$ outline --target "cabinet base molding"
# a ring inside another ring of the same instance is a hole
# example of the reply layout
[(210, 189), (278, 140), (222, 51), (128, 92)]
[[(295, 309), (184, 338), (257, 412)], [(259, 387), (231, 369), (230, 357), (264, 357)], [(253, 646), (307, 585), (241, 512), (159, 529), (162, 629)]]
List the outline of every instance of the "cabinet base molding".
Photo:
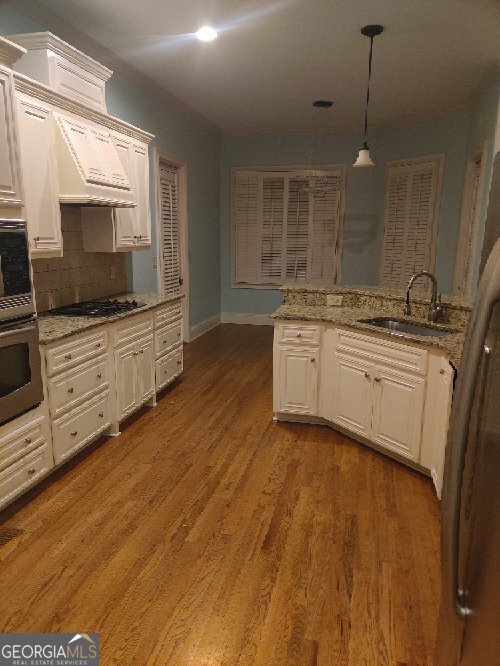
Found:
[[(438, 491), (437, 478), (435, 470), (430, 470), (407, 458), (378, 445), (370, 440), (359, 435), (335, 423), (333, 423), (322, 417), (277, 412), (272, 419), (277, 422), (293, 422), (314, 425), (326, 426), (350, 439), (369, 447), (377, 452), (419, 472), (433, 479), (434, 484)], [(437, 496), (440, 497), (439, 491)]]

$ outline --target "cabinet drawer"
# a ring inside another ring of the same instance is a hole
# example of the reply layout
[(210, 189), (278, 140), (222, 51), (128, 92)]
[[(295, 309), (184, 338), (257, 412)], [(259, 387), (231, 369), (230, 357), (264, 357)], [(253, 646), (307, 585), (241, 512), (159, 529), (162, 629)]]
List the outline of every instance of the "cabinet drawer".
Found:
[(278, 324), (278, 341), (281, 343), (292, 344), (296, 343), (302, 345), (306, 344), (315, 345), (319, 345), (320, 339), (320, 325), (292, 324)]
[(46, 443), (43, 444), (13, 464), (3, 470), (0, 474), (0, 508), (7, 504), (47, 474), (53, 465), (49, 449)]
[(93, 440), (111, 424), (109, 392), (106, 391), (68, 414), (53, 422), (53, 442), (55, 463), (60, 463), (79, 449)]
[(427, 370), (427, 351), (417, 347), (394, 342), (384, 338), (360, 334), (353, 331), (339, 329), (337, 351), (354, 355), (375, 363), (382, 363), (402, 370), (406, 370), (420, 374), (425, 374)]
[(117, 345), (126, 344), (135, 340), (141, 339), (146, 336), (152, 333), (152, 317), (150, 313), (145, 315), (128, 318), (122, 323), (115, 325), (115, 333)]
[(179, 348), (156, 361), (156, 378), (157, 392), (175, 379), (183, 370), (183, 352), (182, 347)]
[(52, 418), (60, 416), (62, 412), (75, 406), (92, 395), (105, 389), (109, 386), (109, 371), (108, 356), (104, 355), (85, 363), (81, 364), (69, 371), (48, 380), (49, 405)]
[(170, 350), (177, 345), (182, 342), (182, 321), (177, 321), (156, 331), (155, 336), (155, 344), (156, 356), (159, 357)]
[(45, 442), (43, 427), (44, 417), (39, 417), (21, 427), (15, 429), (7, 435), (0, 439), (0, 469), (12, 463), (19, 458)]
[(181, 304), (178, 300), (177, 302), (166, 305), (159, 308), (154, 311), (154, 324), (155, 328), (158, 328), (168, 323), (169, 323), (177, 318), (181, 317)]
[(47, 368), (47, 372), (49, 376), (70, 368), (80, 363), (96, 356), (107, 350), (107, 331), (103, 329), (91, 335), (75, 339), (47, 350), (46, 352)]

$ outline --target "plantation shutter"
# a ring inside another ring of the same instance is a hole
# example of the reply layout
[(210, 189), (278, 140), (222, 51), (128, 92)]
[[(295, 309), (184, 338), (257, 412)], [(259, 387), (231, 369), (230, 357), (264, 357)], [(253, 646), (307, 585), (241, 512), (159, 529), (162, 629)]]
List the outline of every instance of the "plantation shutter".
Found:
[(285, 281), (333, 281), (337, 279), (342, 220), (341, 207), (345, 191), (345, 169), (338, 168), (327, 171), (289, 169), (267, 171), (236, 169), (233, 182), (233, 272), (235, 285), (279, 286)]
[[(405, 162), (391, 163), (388, 168), (382, 258), (381, 262), (380, 281), (382, 285), (397, 288), (404, 287), (413, 273), (424, 270), (433, 271), (434, 265), (438, 220), (438, 212), (441, 195), (441, 179), (443, 160), (441, 156), (419, 158)], [(419, 284), (425, 286), (423, 281)]]
[(237, 171), (235, 181), (234, 217), (235, 223), (234, 229), (235, 235), (234, 251), (235, 257), (235, 282), (254, 284), (258, 281), (260, 269), (260, 258), (258, 250), (258, 219), (259, 197), (259, 174), (255, 171)]
[(162, 165), (160, 169), (160, 194), (162, 229), (163, 276), (165, 295), (173, 296), (181, 294), (180, 275), (179, 244), (179, 221), (178, 198), (177, 175), (176, 171)]

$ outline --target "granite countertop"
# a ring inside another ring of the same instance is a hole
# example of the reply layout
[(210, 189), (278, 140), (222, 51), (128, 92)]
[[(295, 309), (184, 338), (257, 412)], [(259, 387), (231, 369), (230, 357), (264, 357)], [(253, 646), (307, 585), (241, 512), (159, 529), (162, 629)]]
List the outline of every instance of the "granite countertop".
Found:
[(399, 342), (408, 344), (417, 343), (423, 346), (440, 349), (448, 353), (450, 361), (456, 369), (459, 365), (464, 341), (465, 331), (448, 325), (440, 326), (444, 328), (454, 328), (458, 332), (438, 337), (427, 337), (406, 333), (395, 336), (385, 329), (358, 321), (362, 319), (373, 318), (378, 316), (391, 317), (421, 324), (427, 324), (427, 321), (414, 317), (406, 317), (402, 315), (393, 315), (387, 312), (376, 312), (356, 307), (332, 306), (312, 306), (284, 304), (272, 314), (273, 319), (328, 322), (372, 333), (377, 333), (391, 339), (395, 339)]
[(183, 298), (180, 296), (170, 297), (166, 297), (156, 293), (139, 293), (131, 292), (110, 297), (117, 300), (134, 299), (145, 304), (145, 306), (123, 313), (107, 317), (73, 317), (61, 315), (51, 315), (47, 312), (42, 314), (38, 317), (39, 333), (39, 344), (46, 345), (91, 329), (132, 316), (141, 314), (162, 305)]

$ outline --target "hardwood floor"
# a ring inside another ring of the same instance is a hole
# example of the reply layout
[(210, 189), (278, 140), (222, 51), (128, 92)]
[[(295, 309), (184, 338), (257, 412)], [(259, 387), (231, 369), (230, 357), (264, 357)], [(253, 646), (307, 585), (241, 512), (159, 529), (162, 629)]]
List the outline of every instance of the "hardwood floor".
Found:
[(118, 438), (103, 440), (50, 481), (28, 503), (0, 515), (4, 527), (24, 530), (21, 535), (0, 547), (0, 630), (19, 632), (100, 632), (102, 665), (201, 665), (375, 665), (431, 664), (440, 599), (439, 507), (428, 479), (325, 427), (272, 422), (272, 328), (222, 325), (186, 347), (186, 370), (181, 381), (162, 397), (156, 408), (142, 412)]

